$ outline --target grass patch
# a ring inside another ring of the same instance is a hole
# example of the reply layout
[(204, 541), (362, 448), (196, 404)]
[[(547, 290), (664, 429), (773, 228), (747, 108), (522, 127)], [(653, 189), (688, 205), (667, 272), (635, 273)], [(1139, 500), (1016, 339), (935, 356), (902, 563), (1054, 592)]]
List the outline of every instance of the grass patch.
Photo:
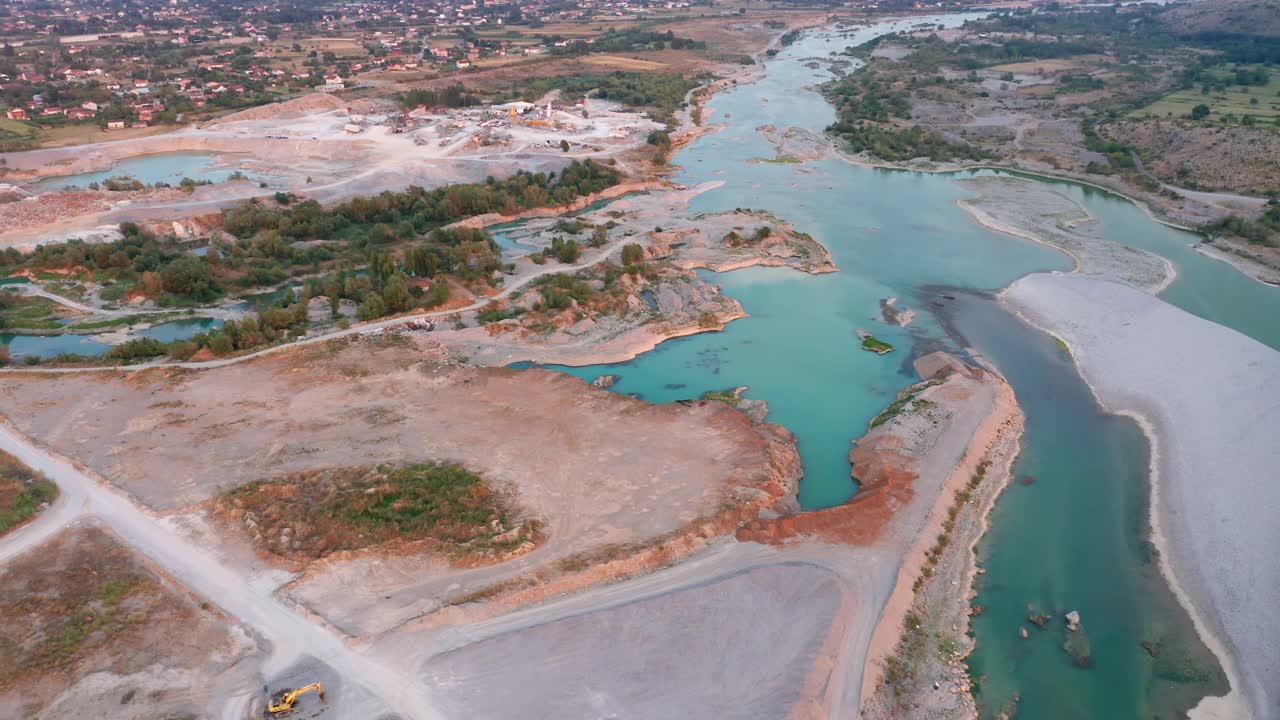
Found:
[(45, 676), (50, 672), (73, 671), (79, 662), (92, 659), (100, 664), (101, 658), (127, 646), (131, 635), (144, 630), (159, 618), (181, 622), (183, 615), (128, 550), (100, 529), (84, 528), (67, 532), (41, 547), (40, 552), (18, 558), (6, 568), (6, 582), (0, 590), (0, 691), (23, 684), (29, 678)]
[(254, 535), (254, 543), (280, 556), (319, 558), (335, 552), (403, 542), (428, 541), (455, 555), (489, 550), (506, 551), (538, 536), (537, 521), (520, 521), (511, 500), (493, 491), (484, 479), (461, 466), (440, 464), (412, 464), (400, 466), (361, 467), (305, 472), (270, 481), (250, 483), (224, 494), (218, 501), (220, 511), (241, 522)]
[(1074, 363), (1074, 357), (1069, 347), (1062, 339), (1055, 336), (1054, 338), (1055, 342), (1059, 349), (1068, 360)]
[(911, 386), (902, 392), (897, 399), (871, 421), (870, 427), (875, 428), (887, 422), (894, 417), (902, 413), (911, 402), (916, 399), (921, 392), (930, 387), (942, 384), (941, 380), (934, 379)]
[(56, 485), (30, 469), (10, 454), (0, 451), (0, 536), (27, 521), (39, 512), (42, 504), (54, 502), (58, 495), (58, 490)]
[[(1188, 87), (1179, 89), (1129, 113), (1129, 117), (1139, 119), (1150, 117), (1162, 119), (1190, 119), (1193, 109), (1202, 104), (1210, 108), (1210, 115), (1199, 120), (1199, 124), (1217, 124), (1240, 125), (1245, 115), (1252, 115), (1258, 124), (1273, 124), (1280, 116), (1280, 68), (1262, 68), (1250, 65), (1221, 64), (1201, 71), (1201, 77)], [(1268, 82), (1264, 85), (1239, 85), (1231, 81), (1237, 69), (1250, 71), (1260, 69), (1266, 71)]]
[(736, 405), (741, 399), (742, 394), (745, 388), (735, 388), (723, 390), (705, 392), (701, 397), (702, 400), (707, 400), (721, 402), (731, 405)]
[(880, 340), (870, 335), (862, 339), (861, 345), (862, 349), (882, 355), (892, 352), (895, 348), (890, 344)]
[(62, 326), (56, 321), (63, 313), (62, 307), (55, 302), (46, 298), (22, 295), (12, 292), (0, 293), (0, 328), (25, 329), (56, 329)]

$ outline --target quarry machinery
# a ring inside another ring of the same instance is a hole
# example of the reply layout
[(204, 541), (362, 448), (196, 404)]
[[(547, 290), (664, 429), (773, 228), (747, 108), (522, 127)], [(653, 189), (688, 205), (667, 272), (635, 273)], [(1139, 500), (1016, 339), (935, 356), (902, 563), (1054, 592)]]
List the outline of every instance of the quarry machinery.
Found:
[[(285, 717), (293, 713), (299, 697), (309, 692), (316, 692), (321, 701), (325, 701), (325, 693), (321, 683), (317, 682), (297, 689), (286, 688), (279, 690), (275, 693), (268, 695), (264, 716), (270, 718), (278, 718)], [(264, 693), (269, 692), (264, 685)]]

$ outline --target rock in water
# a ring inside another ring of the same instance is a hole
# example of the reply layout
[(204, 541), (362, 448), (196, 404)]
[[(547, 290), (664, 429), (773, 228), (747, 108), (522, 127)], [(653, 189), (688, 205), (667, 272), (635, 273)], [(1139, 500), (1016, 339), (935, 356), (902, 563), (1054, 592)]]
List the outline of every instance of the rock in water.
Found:
[(1020, 637), (1027, 640), (1030, 636), (1030, 632), (1024, 627), (1019, 627), (1019, 633)]
[(1079, 629), (1080, 621), (1080, 614), (1076, 611), (1070, 611), (1065, 615), (1068, 630), (1074, 632)]
[(885, 322), (905, 327), (914, 319), (914, 312), (907, 309), (901, 309), (897, 307), (897, 297), (888, 297), (880, 300), (880, 307), (883, 318)]
[(621, 379), (621, 375), (607, 374), (595, 378), (591, 383), (592, 386), (600, 388), (607, 388), (612, 387), (615, 383)]
[(753, 423), (758, 424), (763, 423), (768, 416), (769, 408), (765, 400), (748, 399), (744, 398), (735, 403), (735, 407), (749, 417)]

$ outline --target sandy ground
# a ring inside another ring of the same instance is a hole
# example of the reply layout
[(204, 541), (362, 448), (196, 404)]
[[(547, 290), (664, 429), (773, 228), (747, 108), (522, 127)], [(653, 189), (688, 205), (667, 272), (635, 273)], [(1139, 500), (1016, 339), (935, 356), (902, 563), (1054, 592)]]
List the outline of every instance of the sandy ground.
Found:
[[(445, 352), (428, 339), (405, 336), (398, 343), (385, 338), (315, 348), (204, 372), (162, 370), (124, 375), (114, 373), (9, 377), (0, 407), (18, 427), (94, 468), (151, 507), (170, 511), (197, 503), (230, 486), (301, 470), (406, 461), (456, 461), (484, 475), (499, 489), (516, 493), (518, 506), (547, 525), (548, 544), (500, 571), (511, 574), (550, 564), (568, 555), (618, 543), (642, 543), (718, 511), (726, 501), (753, 497), (772, 479), (771, 442), (745, 416), (719, 403), (656, 406), (586, 386), (582, 381), (556, 373), (467, 367), (441, 362)], [(386, 627), (499, 579), (492, 570), (467, 571), (427, 558), (407, 568), (393, 564), (384, 572), (366, 571), (359, 586), (338, 566), (299, 594), (336, 624), (355, 630)], [(370, 605), (359, 602), (398, 593), (396, 602)]]
[[(943, 384), (925, 388), (905, 410), (861, 437), (851, 455), (855, 477), (862, 483), (858, 494), (845, 506), (749, 523), (738, 532), (738, 539), (781, 544), (785, 555), (798, 538), (813, 538), (857, 564), (859, 574), (846, 576), (858, 589), (858, 601), (873, 611), (850, 633), (844, 659), (847, 664), (840, 696), (829, 700), (818, 717), (840, 717), (842, 709), (871, 709), (870, 717), (892, 717), (890, 709), (872, 697), (879, 691), (885, 658), (895, 654), (905, 615), (921, 595), (913, 586), (959, 488), (963, 488), (981, 460), (1005, 469), (1015, 453), (1021, 428), (1020, 414), (1009, 386), (994, 372), (966, 370), (950, 375)], [(971, 571), (972, 554), (952, 553), (935, 570), (935, 580), (928, 591), (935, 592), (940, 578), (957, 582)], [(931, 664), (920, 672), (946, 682), (943, 695), (920, 698), (955, 710), (965, 699), (951, 693), (950, 670)], [(931, 606), (937, 608), (934, 619), (962, 616), (968, 606), (949, 584)], [(981, 533), (979, 512), (956, 543), (967, 548)], [(921, 365), (921, 372), (932, 377), (933, 366)], [(997, 472), (988, 483), (996, 487), (1002, 482)], [(961, 639), (953, 627), (944, 631)], [(922, 696), (929, 694), (922, 678)]]
[[(422, 667), (423, 676), (453, 716), (481, 719), (583, 717), (669, 718), (674, 707), (682, 717), (782, 719), (796, 703), (845, 593), (835, 572), (813, 565), (781, 563), (752, 569), (663, 595), (625, 603), (490, 638), (434, 657)], [(752, 658), (749, 664), (732, 663), (733, 658)], [(500, 684), (506, 691), (492, 692)]]
[(1208, 698), (1197, 711), (1199, 717), (1275, 717), (1280, 715), (1280, 630), (1273, 620), (1275, 601), (1280, 595), (1280, 565), (1274, 561), (1274, 549), (1280, 542), (1280, 527), (1273, 520), (1280, 496), (1272, 479), (1280, 457), (1280, 353), (1238, 333), (1196, 317), (1145, 294), (1114, 283), (1070, 275), (1034, 274), (1017, 281), (1001, 297), (1031, 322), (1064, 339), (1104, 408), (1136, 417), (1153, 444), (1154, 535), (1174, 588), (1191, 612), (1207, 644), (1222, 658), (1234, 691), (1224, 699)]
[[(576, 158), (615, 159), (644, 144), (648, 132), (661, 126), (641, 114), (621, 110), (615, 103), (588, 99), (584, 110), (558, 109), (548, 117), (511, 120), (504, 111), (474, 108), (421, 117), (408, 132), (394, 133), (387, 114), (360, 115), (361, 133), (345, 131), (353, 116), (347, 110), (286, 103), (227, 118), (218, 123), (155, 136), (69, 148), (44, 149), (0, 155), (10, 169), (10, 182), (110, 169), (120, 159), (178, 151), (216, 154), (221, 164), (257, 174), (269, 184), (263, 189), (255, 182), (234, 182), (199, 188), (190, 195), (174, 191), (131, 193), (83, 191), (56, 198), (48, 193), (0, 208), (0, 215), (12, 215), (0, 233), (0, 245), (24, 246), (53, 234), (100, 233), (100, 228), (125, 222), (163, 222), (217, 211), (248, 198), (286, 190), (326, 202), (414, 185), (429, 188), (451, 183), (479, 181), (488, 176), (506, 177), (519, 170), (555, 172)], [(572, 144), (568, 153), (560, 149), (561, 139)]]
[[(977, 570), (973, 549), (987, 529), (987, 516), (1010, 477), (1011, 466), (1019, 451), (1024, 420), (1011, 387), (996, 374), (987, 374), (994, 396), (990, 410), (974, 433), (966, 451), (950, 473), (928, 517), (928, 525), (919, 532), (902, 569), (892, 595), (876, 627), (864, 669), (861, 706), (863, 718), (895, 717), (902, 707), (912, 707), (924, 717), (926, 708), (947, 717), (977, 717), (977, 710), (962, 660), (976, 643), (968, 634), (971, 590), (957, 599), (957, 588), (971, 588)], [(932, 643), (917, 661), (917, 679), (907, 697), (900, 697), (884, 681), (884, 660), (896, 654), (906, 612), (914, 611), (932, 637), (951, 639), (958, 650), (949, 654)], [(943, 532), (949, 509), (984, 462), (986, 469), (984, 482), (970, 492), (972, 497), (956, 515), (948, 548), (920, 589), (913, 587), (926, 564), (926, 555)]]
[(91, 521), (100, 523), (170, 579), (242, 623), (248, 632), (261, 639), (271, 651), (254, 683), (228, 688), (217, 697), (219, 710), (208, 715), (226, 720), (243, 720), (265, 683), (278, 687), (277, 681), (297, 682), (296, 668), (308, 668), (308, 676), (319, 676), (338, 691), (331, 699), (332, 718), (366, 720), (396, 708), (403, 719), (434, 720), (439, 716), (420, 686), (407, 682), (398, 667), (354, 651), (337, 636), (272, 596), (276, 585), (259, 576), (227, 567), (217, 545), (189, 540), (168, 523), (142, 509), (103, 480), (6, 426), (0, 428), (0, 447), (58, 484), (61, 493), (54, 507), (20, 529), (0, 539), (0, 560), (19, 562), (21, 553), (33, 550), (67, 524)]
[[(238, 624), (212, 609), (198, 607), (198, 602), (157, 574), (115, 537), (89, 522), (62, 533), (9, 563), (0, 573), (0, 642), (13, 642), (11, 662), (50, 663), (38, 649), (62, 631), (61, 614), (66, 607), (105, 615), (102, 627), (73, 645), (66, 661), (53, 663), (54, 670), (25, 675), (29, 668), (0, 661), (5, 679), (19, 678), (15, 686), (0, 682), (0, 719), (85, 717), (98, 714), (104, 705), (119, 709), (112, 716), (119, 719), (215, 715), (225, 693), (254, 683), (256, 670), (255, 644)], [(111, 582), (136, 583), (120, 603), (108, 606), (103, 589)]]
[(1175, 279), (1176, 271), (1171, 262), (1157, 255), (1102, 238), (1096, 221), (1083, 207), (1039, 182), (1007, 177), (978, 177), (954, 181), (977, 196), (956, 202), (982, 225), (1006, 233), (1045, 244), (1065, 252), (1075, 260), (1077, 274), (1113, 279), (1157, 295)]

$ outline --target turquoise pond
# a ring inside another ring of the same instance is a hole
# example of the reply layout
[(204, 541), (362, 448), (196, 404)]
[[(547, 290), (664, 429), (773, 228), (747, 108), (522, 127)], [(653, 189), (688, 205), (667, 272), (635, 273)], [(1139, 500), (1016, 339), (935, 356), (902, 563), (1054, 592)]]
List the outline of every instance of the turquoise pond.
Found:
[[(612, 390), (658, 402), (697, 397), (707, 391), (747, 385), (749, 397), (769, 401), (771, 419), (796, 433), (806, 472), (799, 494), (804, 507), (821, 508), (844, 502), (856, 491), (847, 456), (852, 442), (900, 389), (917, 380), (910, 360), (930, 350), (975, 348), (1008, 375), (1029, 421), (1015, 472), (1036, 477), (1034, 485), (1013, 487), (1001, 498), (979, 552), (986, 569), (977, 601), (988, 609), (973, 625), (979, 648), (971, 660), (984, 716), (991, 717), (1018, 693), (1024, 717), (1042, 719), (1171, 717), (1205, 694), (1222, 692), (1219, 670), (1189, 629), (1189, 621), (1152, 565), (1147, 535), (1147, 446), (1136, 425), (1102, 413), (1073, 367), (1051, 340), (1006, 314), (990, 295), (1031, 271), (1070, 270), (1070, 260), (1051, 248), (981, 228), (955, 204), (967, 194), (947, 175), (875, 170), (835, 160), (788, 164), (758, 162), (776, 153), (757, 131), (759, 125), (798, 126), (821, 132), (834, 112), (810, 86), (831, 77), (825, 69), (806, 66), (884, 30), (866, 29), (840, 35), (812, 32), (768, 62), (765, 78), (715, 96), (708, 122), (725, 126), (675, 155), (678, 182), (725, 184), (694, 199), (692, 212), (752, 208), (769, 210), (828, 245), (841, 271), (815, 277), (775, 267), (703, 275), (742, 303), (751, 317), (731, 323), (726, 330), (669, 341), (628, 363), (557, 369), (588, 379), (607, 373), (622, 376)], [(1175, 262), (1180, 276), (1162, 297), (1178, 306), (1280, 348), (1280, 293), (1190, 249), (1197, 236), (1156, 223), (1139, 207), (1118, 196), (1077, 184), (1053, 181), (1052, 185), (1086, 207), (1100, 222), (1105, 238), (1157, 252)], [(1016, 630), (1026, 622), (1028, 603), (1044, 610), (1080, 609), (1093, 642), (1094, 669), (1074, 668), (1055, 627), (1022, 641)], [(880, 321), (878, 302), (887, 296), (918, 313), (905, 330)], [(859, 327), (895, 345), (897, 351), (881, 358), (856, 347)], [(1139, 646), (1143, 640), (1160, 640), (1170, 652), (1156, 663)], [(954, 26), (967, 16), (950, 15), (929, 20)]]
[[(161, 182), (176, 186), (184, 177), (199, 181), (204, 180), (216, 183), (225, 181), (237, 170), (234, 166), (235, 156), (221, 156), (209, 153), (175, 152), (138, 156), (117, 161), (110, 170), (47, 178), (33, 183), (31, 187), (42, 190), (48, 190), (69, 187), (84, 188), (93, 183), (101, 183), (110, 178), (129, 177), (146, 184)], [(240, 171), (252, 180), (263, 179), (248, 171)], [(231, 163), (230, 167), (222, 163)]]
[[(66, 353), (94, 356), (101, 356), (111, 348), (111, 343), (103, 342), (100, 335), (65, 334), (59, 335), (21, 335), (9, 333), (0, 333), (0, 344), (14, 357), (34, 356), (47, 358)], [(223, 320), (207, 318), (188, 318), (161, 323), (133, 333), (131, 337), (147, 337), (166, 342), (189, 338), (193, 336), (222, 326)]]

